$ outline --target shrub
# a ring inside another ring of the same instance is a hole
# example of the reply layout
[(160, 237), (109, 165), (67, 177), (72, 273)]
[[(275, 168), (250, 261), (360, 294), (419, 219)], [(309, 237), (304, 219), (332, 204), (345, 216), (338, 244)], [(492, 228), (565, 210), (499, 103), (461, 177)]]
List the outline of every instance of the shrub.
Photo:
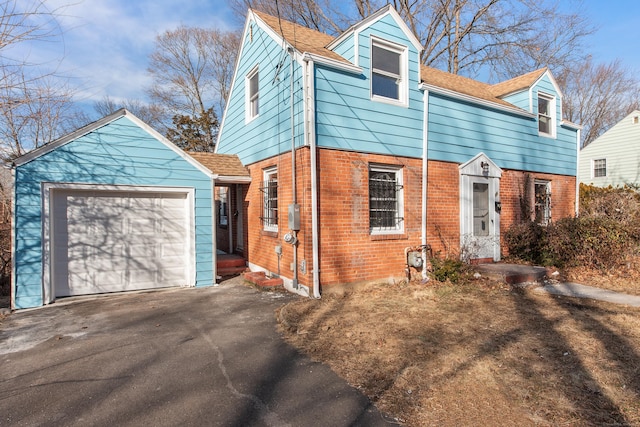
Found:
[(430, 259), (432, 268), (431, 274), (434, 279), (440, 282), (450, 281), (452, 283), (458, 283), (464, 276), (465, 265), (462, 261), (448, 258), (442, 259), (435, 257)]

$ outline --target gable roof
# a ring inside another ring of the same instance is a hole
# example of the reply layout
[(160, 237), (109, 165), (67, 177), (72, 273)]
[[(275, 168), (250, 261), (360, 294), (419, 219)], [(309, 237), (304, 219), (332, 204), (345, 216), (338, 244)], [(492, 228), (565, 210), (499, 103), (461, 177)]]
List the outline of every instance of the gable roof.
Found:
[(348, 60), (326, 47), (335, 39), (331, 36), (326, 34), (270, 15), (256, 10), (251, 10), (252, 13), (258, 17), (266, 24), (277, 34), (298, 51), (302, 53), (306, 52), (315, 55), (324, 57), (347, 64), (351, 64)]
[[(549, 69), (545, 67), (500, 83), (492, 85), (469, 78), (453, 74), (423, 65), (421, 69), (421, 79), (424, 84), (460, 94), (504, 107), (514, 112), (531, 115), (528, 111), (522, 109), (500, 98), (507, 94), (530, 88)], [(326, 34), (256, 10), (250, 10), (275, 33), (301, 53), (307, 53), (332, 60), (347, 65), (355, 65), (331, 49), (337, 41), (343, 39), (347, 33), (351, 33), (365, 22), (372, 19), (377, 19), (392, 10), (396, 11), (388, 4), (370, 17), (351, 27), (344, 33), (336, 38)]]
[(511, 79), (492, 85), (493, 96), (500, 97), (516, 92), (528, 89), (545, 73), (548, 71), (547, 66), (539, 69)]
[(239, 157), (234, 154), (221, 154), (206, 152), (188, 152), (189, 155), (216, 175), (224, 180), (224, 177), (245, 178), (250, 178), (250, 172), (243, 166)]
[(13, 161), (12, 167), (17, 167), (27, 163), (56, 149), (75, 140), (80, 138), (121, 118), (125, 117), (147, 133), (152, 137), (209, 177), (216, 178), (211, 172), (151, 127), (127, 110), (123, 108), (119, 110), (72, 132), (64, 136), (31, 151), (19, 157)]

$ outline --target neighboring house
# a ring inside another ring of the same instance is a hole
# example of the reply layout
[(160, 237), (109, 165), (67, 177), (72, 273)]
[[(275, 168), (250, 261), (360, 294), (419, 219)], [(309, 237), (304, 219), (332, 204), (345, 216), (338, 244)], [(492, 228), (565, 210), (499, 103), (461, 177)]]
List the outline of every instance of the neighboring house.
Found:
[(579, 182), (586, 184), (591, 184), (599, 187), (633, 185), (640, 185), (640, 110), (635, 110), (603, 134), (581, 150), (579, 156)]
[(243, 247), (250, 269), (280, 276), (290, 290), (319, 297), (321, 285), (404, 277), (408, 253), (429, 243), (434, 251), (478, 261), (500, 260), (502, 232), (515, 221), (530, 218), (542, 223), (575, 214), (578, 126), (562, 120), (562, 95), (551, 73), (545, 68), (493, 86), (420, 65), (421, 45), (393, 8), (388, 5), (335, 38), (253, 10), (248, 13), (232, 86), (215, 152), (237, 154), (251, 173), (251, 185), (232, 186), (230, 192), (242, 196), (247, 210)]
[(33, 307), (53, 302), (57, 297), (173, 286), (196, 286), (213, 285), (216, 281), (216, 233), (213, 197), (216, 185), (249, 182), (250, 178), (236, 156), (208, 154), (197, 155), (201, 163), (185, 153), (127, 111), (121, 110), (14, 160), (14, 191), (12, 305), (15, 309)]

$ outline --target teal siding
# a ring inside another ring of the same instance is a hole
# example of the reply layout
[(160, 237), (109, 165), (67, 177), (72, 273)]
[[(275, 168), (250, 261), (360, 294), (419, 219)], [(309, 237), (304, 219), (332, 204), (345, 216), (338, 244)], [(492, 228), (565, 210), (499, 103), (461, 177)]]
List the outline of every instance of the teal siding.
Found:
[[(416, 50), (392, 18), (388, 15), (362, 31), (359, 35), (359, 64), (363, 70), (363, 75), (355, 75), (320, 66), (316, 68), (315, 74), (316, 124), (318, 146), (356, 151), (412, 157), (420, 157), (422, 152), (423, 108), (423, 92), (418, 89), (419, 75), (419, 56)], [(372, 34), (380, 38), (408, 47), (409, 87), (408, 107), (370, 100), (370, 47)]]
[(110, 123), (17, 167), (15, 173), (15, 292), (16, 309), (43, 305), (42, 282), (42, 215), (41, 184), (48, 182), (87, 183), (95, 184), (176, 187), (195, 188), (196, 260), (196, 286), (213, 284), (212, 245), (212, 214), (211, 183), (208, 176), (167, 147), (126, 117), (121, 117)]
[[(237, 154), (245, 165), (280, 154), (291, 149), (291, 90), (291, 58), (286, 51), (253, 22), (253, 38), (246, 34), (244, 39), (231, 94), (228, 103), (217, 149), (217, 153)], [(245, 123), (245, 77), (255, 66), (259, 66), (259, 115), (249, 123)], [(293, 78), (295, 134), (297, 147), (303, 144), (302, 90), (302, 69), (299, 63), (294, 62)]]
[(460, 163), (467, 161), (479, 152), (484, 152), (501, 168), (567, 175), (576, 175), (576, 131), (558, 126), (556, 139), (539, 137), (536, 118), (528, 118), (467, 103), (436, 94), (430, 94), (429, 103), (429, 118), (428, 135), (430, 159)]
[(526, 111), (531, 111), (530, 101), (528, 88), (527, 90), (511, 94), (502, 98), (504, 100)]

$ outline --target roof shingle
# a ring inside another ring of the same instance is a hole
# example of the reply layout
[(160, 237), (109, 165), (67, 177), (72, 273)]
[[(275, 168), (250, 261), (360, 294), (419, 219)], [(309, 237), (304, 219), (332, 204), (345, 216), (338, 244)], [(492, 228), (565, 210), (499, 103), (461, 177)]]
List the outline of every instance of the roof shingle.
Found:
[(237, 155), (212, 153), (206, 152), (188, 152), (188, 154), (201, 164), (207, 168), (213, 173), (221, 176), (244, 177), (250, 177), (249, 171), (245, 168)]

